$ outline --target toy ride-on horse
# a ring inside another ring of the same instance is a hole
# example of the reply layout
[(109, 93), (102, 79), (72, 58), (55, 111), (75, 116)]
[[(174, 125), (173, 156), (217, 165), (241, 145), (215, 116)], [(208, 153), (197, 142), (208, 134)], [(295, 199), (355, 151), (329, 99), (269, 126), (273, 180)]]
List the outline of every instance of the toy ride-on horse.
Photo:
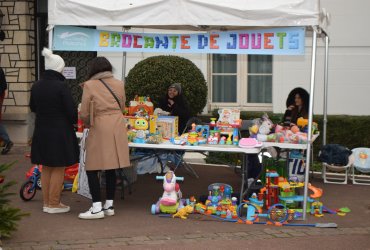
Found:
[(163, 187), (164, 191), (162, 196), (159, 199), (156, 204), (152, 204), (151, 211), (152, 214), (165, 213), (175, 214), (178, 210), (184, 207), (185, 203), (182, 199), (182, 194), (179, 185), (175, 181), (182, 181), (185, 179), (182, 177), (176, 177), (173, 171), (169, 171), (163, 176), (156, 176), (156, 180), (163, 180)]

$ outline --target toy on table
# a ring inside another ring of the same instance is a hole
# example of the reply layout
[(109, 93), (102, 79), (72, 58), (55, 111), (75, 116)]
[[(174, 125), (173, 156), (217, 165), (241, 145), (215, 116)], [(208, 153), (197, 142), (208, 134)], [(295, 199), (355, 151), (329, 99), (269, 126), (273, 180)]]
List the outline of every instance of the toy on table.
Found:
[(178, 210), (179, 211), (175, 213), (172, 217), (175, 218), (177, 217), (183, 219), (187, 219), (187, 217), (191, 212), (192, 214), (194, 210), (193, 206), (189, 205), (186, 205), (186, 206)]
[(156, 204), (152, 204), (151, 210), (152, 214), (163, 213), (168, 213), (172, 214), (176, 213), (179, 209), (183, 208), (185, 201), (182, 200), (182, 194), (179, 185), (175, 181), (182, 181), (185, 179), (182, 177), (176, 177), (173, 171), (169, 171), (163, 176), (157, 176), (156, 179), (159, 180), (163, 180), (163, 187), (164, 191), (163, 194), (157, 202)]
[(147, 119), (149, 118), (149, 116), (153, 114), (153, 111), (154, 107), (152, 102), (151, 101), (150, 97), (146, 96), (140, 96), (136, 95), (134, 99), (135, 100), (130, 101), (128, 110), (128, 114), (131, 115), (138, 117), (143, 117)]
[[(301, 117), (297, 119), (297, 125), (300, 129), (300, 131), (307, 133), (308, 131), (308, 119), (303, 119), (305, 118)], [(312, 125), (312, 133), (315, 134), (318, 132), (318, 124), (315, 122), (313, 122)]]
[(241, 125), (240, 114), (240, 109), (225, 109), (227, 108), (218, 110), (219, 116), (217, 123), (215, 118), (211, 118), (211, 121), (208, 127), (203, 127), (203, 129), (207, 129), (212, 128), (205, 136), (207, 136), (207, 143), (210, 144), (233, 145), (237, 145), (239, 140), (239, 129)]
[(198, 133), (194, 132), (189, 132), (188, 134), (187, 141), (187, 145), (193, 146), (197, 146), (199, 144), (198, 141)]
[(211, 129), (210, 134), (207, 140), (207, 143), (212, 145), (212, 144), (214, 145), (219, 143), (220, 139), (220, 132), (217, 130), (212, 130)]
[(198, 136), (197, 141), (198, 139), (198, 144), (206, 144), (207, 142), (207, 138), (209, 137), (209, 133), (210, 127), (209, 125), (196, 125), (195, 128), (195, 132), (197, 132)]
[(133, 140), (134, 143), (145, 143), (146, 137), (149, 133), (148, 128), (148, 122), (146, 119), (142, 118), (135, 119), (134, 130), (136, 133), (136, 135)]
[(216, 118), (210, 118), (211, 122), (210, 123), (211, 126), (215, 126), (216, 124)]

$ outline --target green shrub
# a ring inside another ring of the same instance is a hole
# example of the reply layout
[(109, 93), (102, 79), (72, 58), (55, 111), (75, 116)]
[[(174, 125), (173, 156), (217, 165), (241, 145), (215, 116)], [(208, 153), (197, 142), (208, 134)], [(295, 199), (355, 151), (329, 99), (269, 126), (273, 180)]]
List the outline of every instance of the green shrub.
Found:
[(3, 176), (3, 172), (9, 169), (12, 164), (1, 164), (0, 167), (0, 237), (10, 237), (11, 232), (17, 230), (17, 222), (24, 216), (29, 215), (25, 213), (22, 213), (20, 209), (10, 206), (10, 201), (9, 196), (14, 195), (13, 193), (9, 193), (8, 190), (10, 187), (16, 184), (14, 181), (5, 182), (5, 176)]
[(126, 78), (125, 88), (126, 92), (127, 102), (133, 99), (135, 95), (144, 96), (150, 96), (155, 106), (157, 106), (159, 99), (163, 97), (167, 92), (168, 87), (175, 82), (181, 83), (183, 93), (189, 104), (192, 115), (195, 115), (201, 112), (205, 106), (207, 101), (207, 87), (205, 79), (201, 71), (197, 68), (195, 64), (189, 60), (178, 56), (154, 56), (139, 62), (131, 69)]

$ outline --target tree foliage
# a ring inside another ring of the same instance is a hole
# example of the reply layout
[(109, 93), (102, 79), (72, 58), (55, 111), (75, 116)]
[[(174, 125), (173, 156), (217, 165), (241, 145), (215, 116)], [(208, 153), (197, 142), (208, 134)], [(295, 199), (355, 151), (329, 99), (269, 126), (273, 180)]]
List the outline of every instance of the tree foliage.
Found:
[(10, 205), (10, 201), (9, 197), (15, 194), (8, 191), (10, 187), (16, 184), (15, 180), (6, 182), (3, 173), (10, 168), (12, 164), (1, 164), (0, 167), (0, 237), (10, 237), (11, 232), (17, 230), (17, 222), (24, 216), (29, 215), (22, 212), (19, 208), (15, 208)]
[(132, 100), (136, 95), (141, 96), (150, 96), (155, 106), (157, 106), (159, 99), (165, 95), (168, 88), (172, 83), (181, 83), (183, 93), (189, 104), (192, 114), (193, 115), (201, 113), (207, 102), (207, 85), (204, 77), (201, 71), (194, 63), (187, 59), (176, 56), (154, 56), (143, 60), (136, 64), (130, 71), (127, 76), (125, 85), (127, 101)]

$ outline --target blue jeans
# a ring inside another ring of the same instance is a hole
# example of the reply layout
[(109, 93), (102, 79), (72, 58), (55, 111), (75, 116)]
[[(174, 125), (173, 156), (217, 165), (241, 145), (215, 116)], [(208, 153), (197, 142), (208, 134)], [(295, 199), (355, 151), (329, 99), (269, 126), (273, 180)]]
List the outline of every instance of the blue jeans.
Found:
[(4, 126), (1, 120), (0, 123), (0, 137), (5, 143), (9, 143), (10, 141), (10, 139)]
[(10, 141), (10, 139), (6, 130), (3, 124), (2, 119), (2, 106), (4, 98), (5, 93), (4, 91), (1, 95), (0, 93), (0, 137), (5, 143), (9, 143)]

